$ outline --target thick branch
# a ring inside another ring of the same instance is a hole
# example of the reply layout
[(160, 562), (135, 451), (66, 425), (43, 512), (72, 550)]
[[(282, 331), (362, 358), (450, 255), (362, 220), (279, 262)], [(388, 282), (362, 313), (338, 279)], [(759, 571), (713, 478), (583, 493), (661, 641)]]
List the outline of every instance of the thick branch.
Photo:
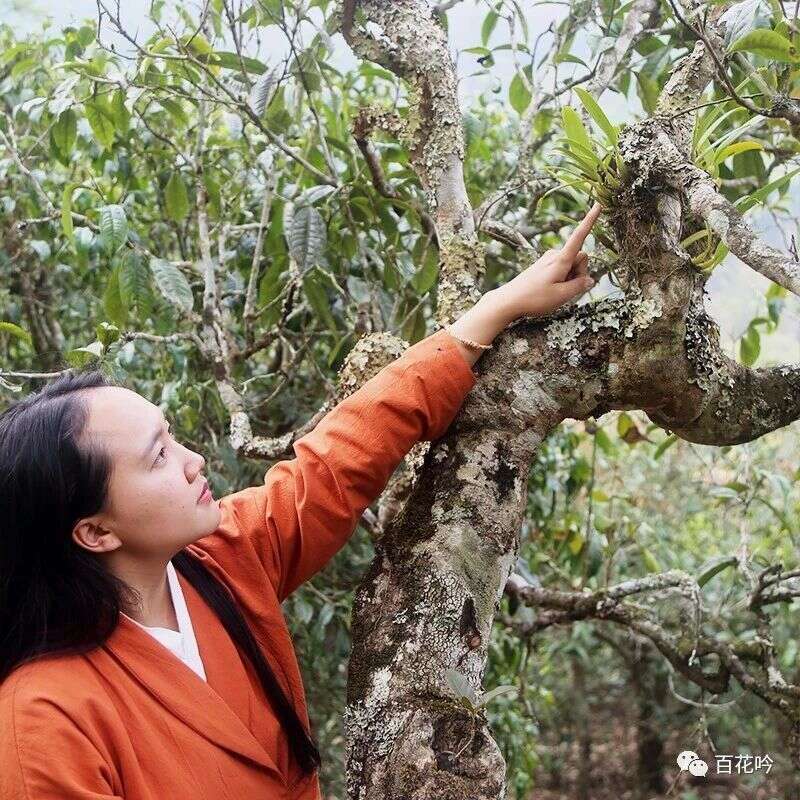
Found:
[[(689, 388), (669, 409), (644, 408), (652, 419), (688, 441), (721, 446), (751, 441), (767, 433), (787, 425), (800, 418), (800, 367), (792, 366), (752, 369), (730, 359), (720, 348), (716, 326), (702, 307), (702, 298), (696, 298), (687, 317), (685, 334), (686, 360), (682, 365), (688, 370), (685, 379)], [(685, 380), (683, 375), (677, 375), (677, 380)]]
[(483, 251), (476, 235), (471, 206), (466, 190), (463, 173), (464, 141), (455, 70), (444, 31), (425, 0), (407, 0), (391, 3), (381, 0), (362, 0), (357, 4), (368, 20), (367, 26), (349, 25), (353, 3), (343, 3), (343, 35), (358, 56), (377, 62), (408, 83), (410, 109), (398, 135), (409, 148), (410, 160), (426, 194), (427, 205), (434, 215), (441, 258), (437, 313), (440, 323), (452, 322), (479, 298), (478, 280), (484, 268)]
[(739, 259), (756, 271), (795, 294), (800, 296), (800, 263), (793, 257), (774, 248), (759, 237), (736, 207), (719, 193), (711, 177), (693, 164), (683, 163), (670, 170), (671, 184), (682, 191), (687, 199), (692, 212), (703, 219)]
[(618, 585), (594, 592), (561, 591), (529, 586), (513, 575), (506, 584), (506, 592), (517, 597), (520, 602), (538, 608), (550, 609), (539, 613), (534, 621), (529, 623), (511, 623), (521, 635), (530, 635), (554, 624), (564, 624), (589, 618), (611, 621), (635, 631), (651, 640), (677, 671), (697, 685), (715, 694), (724, 693), (728, 688), (728, 672), (724, 670), (714, 673), (707, 673), (693, 664), (692, 657), (696, 650), (696, 639), (686, 652), (660, 625), (649, 619), (642, 608), (624, 603), (624, 599), (635, 595), (672, 589), (681, 591), (694, 604), (699, 603), (699, 589), (693, 578), (678, 570), (626, 581)]

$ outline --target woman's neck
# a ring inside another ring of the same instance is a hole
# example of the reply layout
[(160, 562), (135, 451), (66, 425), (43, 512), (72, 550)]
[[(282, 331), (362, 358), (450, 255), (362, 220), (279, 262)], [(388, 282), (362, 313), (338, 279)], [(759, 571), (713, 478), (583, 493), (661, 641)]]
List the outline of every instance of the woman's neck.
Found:
[(176, 614), (169, 587), (166, 569), (167, 562), (160, 561), (144, 564), (125, 557), (118, 553), (116, 559), (109, 559), (108, 568), (119, 578), (135, 590), (140, 599), (140, 604), (123, 608), (123, 612), (142, 625), (149, 627), (162, 627), (177, 631), (179, 627)]

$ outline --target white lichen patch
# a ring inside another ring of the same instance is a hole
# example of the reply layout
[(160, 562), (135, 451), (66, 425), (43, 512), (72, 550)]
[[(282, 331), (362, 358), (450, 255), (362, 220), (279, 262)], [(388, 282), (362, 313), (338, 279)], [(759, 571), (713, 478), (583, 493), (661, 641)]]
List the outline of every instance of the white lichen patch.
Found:
[(387, 666), (374, 672), (372, 676), (372, 688), (369, 696), (372, 701), (380, 703), (388, 699), (392, 675), (391, 671)]
[(514, 398), (511, 404), (513, 409), (529, 418), (547, 415), (557, 411), (560, 406), (559, 402), (543, 388), (542, 383), (543, 377), (541, 372), (520, 370), (512, 386)]
[(590, 314), (583, 315), (579, 314), (569, 317), (552, 321), (545, 329), (547, 345), (562, 352), (571, 366), (579, 366), (582, 352), (578, 344), (580, 337), (587, 332), (595, 333), (604, 328), (619, 331), (627, 338), (631, 338), (637, 330), (641, 330), (647, 327), (662, 314), (663, 309), (660, 298), (644, 297), (639, 294), (633, 294), (624, 298), (598, 303), (591, 307)]
[(449, 451), (448, 444), (442, 443), (436, 448), (432, 457), (433, 463), (438, 463), (444, 460), (448, 457)]
[(663, 309), (662, 301), (660, 297), (648, 297), (635, 302), (630, 302), (628, 305), (631, 311), (631, 317), (624, 329), (624, 333), (627, 338), (631, 338), (637, 330), (641, 330), (646, 328), (656, 319), (661, 316)]
[(495, 443), (491, 440), (484, 440), (473, 451), (469, 460), (460, 466), (456, 472), (456, 478), (468, 484), (485, 485), (485, 477), (487, 470), (491, 472), (496, 471), (499, 462)]
[(706, 220), (711, 228), (724, 240), (727, 238), (730, 225), (730, 220), (727, 214), (722, 209), (714, 208), (707, 212)]
[(514, 339), (512, 346), (512, 351), (515, 356), (520, 356), (528, 352), (530, 348), (527, 339), (520, 337)]
[(405, 624), (408, 620), (408, 613), (407, 609), (403, 609), (393, 616), (392, 619), (393, 624)]

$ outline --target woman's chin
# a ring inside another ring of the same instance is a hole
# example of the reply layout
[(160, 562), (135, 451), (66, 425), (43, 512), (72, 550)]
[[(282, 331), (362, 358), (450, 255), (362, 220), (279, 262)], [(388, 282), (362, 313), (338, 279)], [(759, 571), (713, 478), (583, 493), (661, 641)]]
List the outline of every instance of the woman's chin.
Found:
[(201, 528), (201, 532), (193, 539), (187, 543), (191, 543), (211, 534), (219, 527), (222, 515), (219, 506), (218, 500), (214, 499), (205, 506), (199, 507), (201, 512), (204, 523)]

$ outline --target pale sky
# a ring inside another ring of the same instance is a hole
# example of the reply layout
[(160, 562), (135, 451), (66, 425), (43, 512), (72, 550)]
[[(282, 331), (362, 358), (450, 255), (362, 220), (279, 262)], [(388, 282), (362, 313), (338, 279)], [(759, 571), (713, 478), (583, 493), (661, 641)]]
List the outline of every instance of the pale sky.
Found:
[[(709, 310), (718, 321), (727, 347), (741, 334), (751, 318), (766, 313), (766, 303), (764, 298), (769, 282), (743, 265), (735, 258), (729, 257), (708, 280)], [(467, 109), (476, 95), (498, 85), (502, 87), (498, 98), (504, 98), (514, 67), (509, 51), (497, 52), (491, 77), (475, 77), (470, 75), (479, 69), (475, 56), (457, 51), (480, 44), (480, 27), (487, 8), (486, 0), (465, 0), (448, 12), (450, 28), (449, 37), (457, 60), (462, 106)], [(55, 27), (98, 16), (95, 0), (0, 0), (0, 19), (10, 22), (21, 32), (37, 30), (45, 18), (51, 17)], [(778, 333), (762, 342), (762, 364), (800, 361), (800, 299), (789, 296)], [(528, 17), (531, 40), (564, 14), (564, 3), (537, 3), (523, 0), (523, 7), (531, 8)], [(151, 0), (122, 0), (122, 19), (129, 31), (139, 30), (143, 39), (152, 31), (145, 15)], [(607, 91), (601, 101), (605, 111), (614, 122), (622, 122), (641, 110), (638, 101), (627, 108), (621, 96)], [(773, 245), (783, 248), (784, 243), (778, 230), (767, 214), (756, 212), (750, 217), (754, 225)], [(339, 34), (333, 37), (335, 51), (332, 60), (337, 69), (346, 69), (357, 62)], [(283, 56), (285, 44), (278, 36), (266, 40), (262, 55), (266, 52), (276, 61)], [(489, 45), (496, 45), (509, 40), (500, 23)], [(800, 217), (800, 191), (796, 191), (792, 201), (796, 219)], [(572, 49), (580, 57), (589, 54), (585, 40)], [(562, 65), (558, 79), (568, 78), (570, 65)], [(174, 0), (168, 0), (166, 8), (174, 7)], [(603, 292), (602, 282), (594, 291)], [(109, 41), (110, 29), (103, 39)], [(800, 186), (796, 177), (792, 186)]]

